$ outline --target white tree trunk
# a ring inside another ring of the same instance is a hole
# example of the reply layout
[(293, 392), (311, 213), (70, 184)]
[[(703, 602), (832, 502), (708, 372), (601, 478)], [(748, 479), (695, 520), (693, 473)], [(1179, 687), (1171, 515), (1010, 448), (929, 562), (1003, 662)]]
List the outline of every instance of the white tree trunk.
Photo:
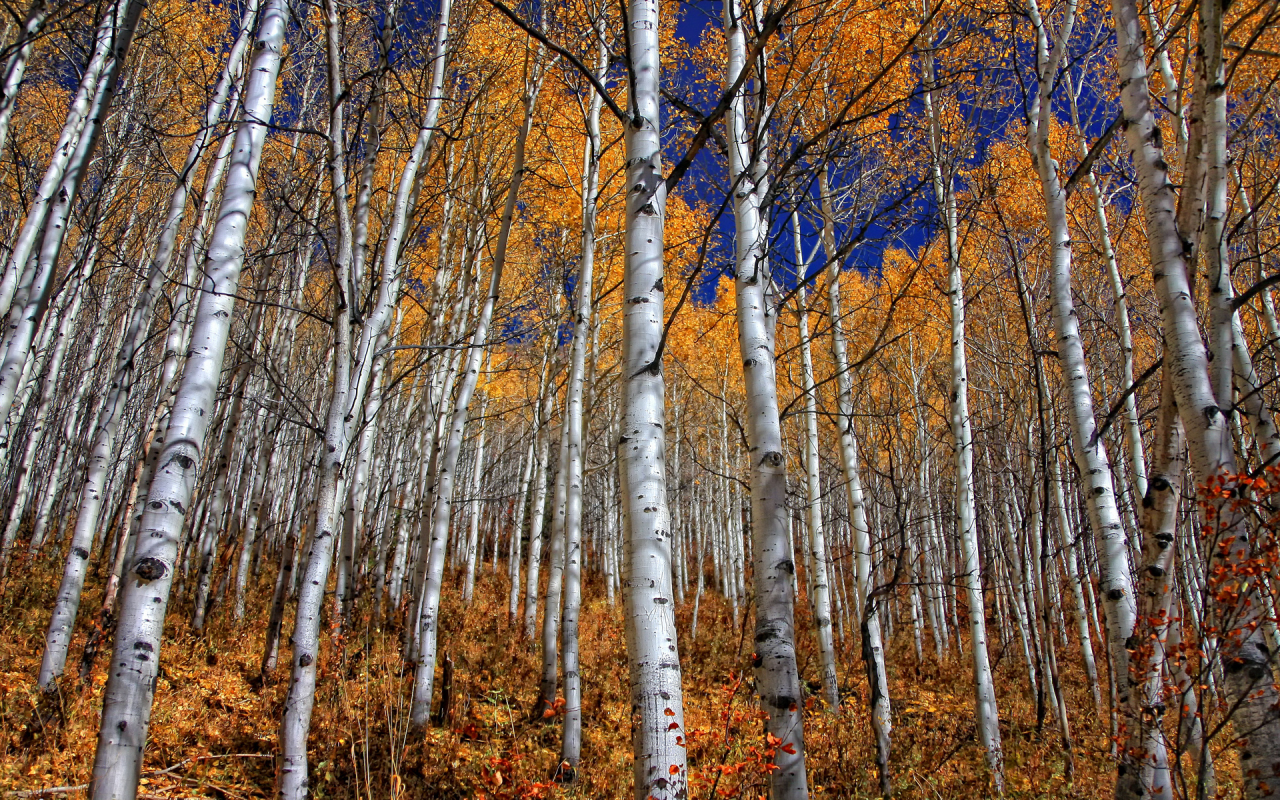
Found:
[[(12, 114), (15, 107), (18, 92), (22, 85), (35, 40), (43, 28), (51, 9), (50, 0), (33, 0), (19, 35), (20, 45), (5, 64), (2, 93), (0, 91), (0, 160), (2, 160), (7, 141)], [(0, 286), (0, 298), (11, 298), (17, 270), (6, 271)]]
[[(582, 190), (582, 232), (578, 289), (565, 420), (568, 432), (566, 474), (564, 598), (562, 622), (563, 678), (565, 699), (561, 759), (575, 770), (580, 760), (582, 744), (582, 694), (578, 634), (581, 603), (582, 538), (584, 464), (584, 403), (588, 341), (592, 332), (596, 224), (601, 150), (600, 117), (602, 98), (593, 93), (586, 116), (587, 139), (584, 148)], [(607, 76), (609, 61), (605, 34), (606, 16), (601, 9), (594, 25), (598, 39), (596, 77), (602, 83)]]
[(823, 212), (823, 243), (829, 261), (827, 269), (829, 311), (831, 318), (833, 360), (837, 379), (841, 462), (845, 478), (857, 582), (858, 613), (863, 647), (862, 651), (870, 689), (871, 722), (877, 745), (877, 764), (883, 795), (889, 791), (888, 765), (892, 722), (884, 646), (876, 603), (868, 599), (872, 591), (872, 540), (867, 518), (856, 440), (853, 429), (853, 382), (843, 327), (839, 283), (841, 268), (836, 248), (834, 203), (829, 184), (828, 173), (825, 168), (819, 175), (819, 187)]
[[(775, 749), (774, 763), (779, 767), (769, 775), (770, 798), (780, 800), (807, 797), (802, 720), (803, 700), (796, 661), (792, 582), (796, 569), (787, 534), (786, 475), (778, 401), (776, 368), (766, 292), (771, 279), (766, 261), (767, 233), (761, 214), (756, 160), (765, 158), (746, 119), (745, 90), (741, 90), (731, 101), (726, 121), (729, 132), (729, 176), (734, 197), (737, 313), (739, 350), (743, 361), (747, 403), (756, 611), (754, 668), (761, 705), (768, 716), (767, 731), (784, 742)], [(732, 86), (746, 67), (746, 34), (738, 0), (724, 0), (724, 19), (728, 51), (728, 67), (725, 86)]]
[(960, 541), (961, 565), (960, 581), (967, 594), (971, 651), (974, 674), (977, 736), (984, 748), (991, 777), (997, 793), (1003, 793), (1003, 758), (994, 688), (986, 635), (986, 614), (981, 582), (974, 488), (972, 423), (968, 406), (968, 375), (966, 355), (964, 286), (960, 259), (955, 190), (952, 176), (944, 173), (941, 157), (941, 127), (932, 103), (933, 66), (931, 54), (923, 58), (927, 88), (924, 97), (925, 111), (930, 120), (934, 196), (943, 218), (946, 235), (949, 272), (948, 296), (951, 326), (951, 399), (949, 419), (956, 460), (956, 489), (955, 510), (956, 532)]
[(483, 504), (480, 498), (485, 465), (484, 460), (487, 421), (484, 417), (485, 403), (481, 403), (481, 424), (476, 443), (470, 490), (468, 533), (466, 541), (466, 554), (463, 596), (464, 603), (469, 605), (473, 598), (476, 576), (477, 552), (479, 548), (479, 521)]
[(481, 363), (485, 355), (490, 325), (501, 286), (501, 280), (520, 187), (525, 174), (525, 144), (533, 122), (534, 109), (542, 82), (543, 73), (540, 50), (526, 83), (522, 122), (516, 137), (513, 168), (496, 245), (488, 289), (471, 337), (466, 366), (454, 401), (447, 438), (440, 460), (435, 493), (436, 501), (428, 536), (422, 542), (426, 557), (426, 573), (420, 603), (416, 675), (410, 718), (413, 725), (420, 727), (427, 723), (431, 707), (437, 652), (438, 614), (447, 540), (452, 512), (454, 481), (470, 404), (478, 381)]
[(191, 500), (209, 421), (207, 410), (213, 406), (231, 324), (236, 290), (245, 254), (245, 238), (255, 196), (257, 170), (273, 108), (288, 16), (285, 0), (271, 0), (260, 24), (244, 105), (246, 115), (236, 134), (236, 146), (205, 269), (205, 279), (190, 350), (158, 470), (153, 478), (129, 580), (124, 583), (112, 665), (105, 690), (102, 722), (90, 794), (96, 800), (129, 800), (136, 796), (154, 689), (164, 617), (173, 577), (182, 524)]
[[(1174, 188), (1170, 182), (1149, 93), (1144, 37), (1135, 0), (1112, 0), (1117, 38), (1117, 62), (1127, 143), (1137, 171), (1165, 345), (1165, 358), (1181, 419), (1185, 425), (1192, 472), (1200, 483), (1224, 471), (1233, 472), (1236, 466), (1228, 419), (1221, 406), (1230, 406), (1230, 397), (1220, 400), (1215, 393), (1189, 281), (1184, 242), (1176, 216)], [(1250, 636), (1227, 642), (1221, 657), (1227, 668), (1227, 695), (1240, 706), (1232, 718), (1250, 758), (1245, 777), (1245, 797), (1254, 798), (1271, 794), (1266, 785), (1280, 769), (1280, 713), (1262, 628), (1258, 625)], [(1231, 611), (1236, 626), (1249, 626), (1258, 617), (1257, 588), (1240, 587), (1240, 604)], [(1249, 557), (1249, 537), (1239, 529), (1228, 549), (1227, 561), (1239, 564)], [(1207, 133), (1210, 139), (1218, 133), (1212, 125)], [(1241, 523), (1237, 519), (1229, 528), (1233, 530)], [(1219, 7), (1208, 12), (1221, 13)]]
[(1065, 57), (1075, 18), (1075, 2), (1069, 2), (1051, 49), (1050, 39), (1035, 0), (1030, 0), (1030, 17), (1036, 30), (1038, 86), (1029, 110), (1028, 145), (1040, 179), (1050, 239), (1052, 313), (1060, 362), (1067, 395), (1075, 455), (1099, 557), (1100, 584), (1108, 626), (1107, 640), (1121, 705), (1129, 704), (1129, 640), (1133, 633), (1137, 611), (1124, 526), (1116, 504), (1113, 477), (1105, 445), (1094, 416), (1093, 397), (1072, 291), (1072, 262), (1071, 235), (1067, 212), (1067, 199), (1049, 141), (1052, 118), (1052, 99), (1059, 67)]
[[(821, 501), (820, 460), (818, 429), (817, 393), (811, 352), (807, 302), (802, 292), (797, 301), (799, 311), (798, 330), (802, 351), (803, 386), (805, 394), (805, 457), (807, 480), (807, 507), (809, 540), (807, 566), (809, 582), (808, 588), (822, 669), (822, 688), (829, 710), (835, 714), (840, 708), (838, 681), (832, 626), (831, 594), (828, 573), (829, 558), (825, 541)], [(793, 228), (798, 234), (798, 219), (793, 214)], [(699, 573), (699, 592), (701, 589), (701, 573)]]
[(666, 192), (661, 155), (659, 20), (659, 0), (629, 0), (629, 121), (624, 123), (626, 155), (626, 213), (621, 372), (623, 413), (618, 449), (619, 474), (627, 573), (623, 581), (631, 687), (634, 793), (635, 800), (680, 800), (688, 795), (681, 675), (672, 597), (669, 525), (665, 468), (665, 410), (661, 344), (663, 324), (663, 236)]
[[(6, 332), (5, 351), (0, 364), (0, 419), (6, 419), (11, 411), (20, 382), (48, 304), (61, 251), (78, 191), (88, 169), (117, 87), (118, 78), (134, 34), (135, 26), (146, 4), (141, 0), (119, 0), (108, 13), (107, 35), (103, 37), (101, 27), (94, 61), (103, 52), (102, 67), (95, 72), (91, 66), (82, 83), (63, 132), (69, 153), (56, 185), (58, 190), (45, 201), (42, 193), (27, 222), (41, 216), (40, 244), (33, 261), (27, 265), (14, 296)], [(79, 103), (90, 72), (94, 75), (92, 98), (86, 105)], [(11, 260), (14, 268), (28, 257), (16, 249)], [(50, 178), (63, 150), (58, 149), (46, 177)], [(73, 138), (66, 135), (73, 129), (77, 132)]]

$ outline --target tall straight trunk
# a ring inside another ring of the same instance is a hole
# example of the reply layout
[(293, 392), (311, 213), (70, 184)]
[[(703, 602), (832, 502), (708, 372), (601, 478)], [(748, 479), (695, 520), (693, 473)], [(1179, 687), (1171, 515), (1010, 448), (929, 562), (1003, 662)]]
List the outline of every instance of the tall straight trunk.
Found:
[(532, 709), (534, 717), (541, 716), (542, 712), (554, 702), (557, 687), (558, 651), (565, 547), (564, 512), (567, 496), (568, 429), (566, 412), (562, 417), (560, 442), (554, 483), (551, 532), (548, 555), (548, 579), (542, 605), (543, 609), (541, 640), (542, 664), (539, 697)]
[(824, 168), (818, 175), (823, 217), (823, 245), (829, 261), (827, 268), (828, 300), (832, 333), (832, 350), (837, 379), (841, 462), (844, 472), (854, 553), (863, 659), (870, 689), (871, 723), (876, 740), (878, 769), (882, 794), (887, 796), (890, 790), (888, 769), (892, 721), (883, 641), (876, 602), (871, 598), (872, 542), (867, 516), (856, 440), (853, 429), (853, 381), (843, 326), (839, 281), (841, 270), (836, 248), (834, 203), (829, 184), (828, 170)]
[[(1135, 0), (1112, 0), (1117, 38), (1117, 68), (1121, 83), (1121, 101), (1127, 144), (1136, 167), (1165, 345), (1165, 356), (1180, 416), (1185, 427), (1192, 471), (1197, 481), (1203, 483), (1223, 471), (1233, 472), (1236, 468), (1228, 417), (1222, 410), (1231, 406), (1231, 398), (1217, 396), (1190, 286), (1184, 240), (1187, 229), (1179, 229), (1173, 191), (1150, 99), (1144, 38)], [(1228, 578), (1239, 597), (1233, 608), (1223, 610), (1235, 626), (1251, 633), (1225, 637), (1220, 646), (1222, 663), (1227, 667), (1227, 697), (1238, 706), (1233, 719), (1249, 763), (1244, 776), (1244, 795), (1250, 798), (1270, 796), (1280, 767), (1280, 711), (1262, 626), (1258, 624), (1257, 586), (1241, 585), (1238, 578)], [(1227, 518), (1225, 566), (1242, 565), (1252, 556), (1243, 520)], [(1221, 6), (1200, 9), (1218, 18), (1201, 28), (1221, 31)], [(1220, 135), (1215, 122), (1207, 132), (1209, 139)], [(1225, 92), (1225, 86), (1216, 85), (1211, 90)]]
[[(1103, 194), (1091, 170), (1082, 180), (1088, 190), (1098, 227), (1100, 249), (1113, 294), (1117, 329), (1120, 335), (1120, 345), (1122, 360), (1122, 382), (1119, 389), (1124, 396), (1125, 430), (1134, 487), (1137, 497), (1145, 497), (1147, 492), (1147, 468), (1142, 439), (1136, 392), (1130, 390), (1134, 383), (1134, 346), (1125, 286), (1114, 251)], [(1068, 70), (1063, 75), (1073, 123), (1080, 140), (1081, 159), (1087, 155), (1086, 140), (1079, 119), (1075, 89)]]
[(471, 339), (467, 354), (467, 362), (454, 401), (446, 440), (440, 457), (435, 494), (436, 502), (428, 534), (421, 543), (426, 555), (426, 571), (420, 603), (416, 673), (410, 719), (413, 726), (422, 727), (427, 723), (431, 706), (437, 653), (438, 615), (445, 559), (452, 509), (455, 476), (470, 405), (478, 380), (495, 306), (498, 298), (519, 191), (525, 172), (525, 145), (532, 126), (535, 106), (542, 83), (542, 53), (540, 49), (531, 59), (523, 103), (523, 118), (516, 137), (512, 171), (495, 249), (489, 283)]
[[(786, 475), (777, 392), (777, 376), (767, 291), (771, 280), (766, 260), (767, 232), (761, 213), (757, 161), (765, 158), (763, 148), (748, 124), (744, 89), (731, 99), (727, 120), (729, 131), (729, 176), (734, 196), (737, 316), (739, 349), (743, 361), (747, 403), (756, 613), (754, 670), (761, 704), (768, 717), (765, 729), (783, 742), (775, 749), (774, 763), (779, 767), (769, 775), (770, 798), (777, 800), (808, 797), (802, 721), (803, 705), (795, 649), (793, 577), (796, 567), (787, 534)], [(724, 0), (724, 21), (728, 51), (726, 86), (733, 86), (747, 67), (745, 23), (737, 0)]]
[(378, 336), (372, 356), (374, 360), (369, 379), (369, 389), (361, 416), (363, 427), (356, 452), (354, 470), (347, 486), (336, 590), (340, 625), (345, 626), (349, 620), (355, 603), (362, 556), (361, 549), (365, 539), (365, 507), (371, 489), (370, 478), (375, 446), (379, 425), (384, 392), (382, 382), (386, 364), (386, 356), (377, 354), (388, 347), (399, 330), (399, 316), (392, 333), (384, 332)]
[(944, 168), (941, 157), (942, 133), (932, 99), (934, 76), (932, 55), (925, 55), (923, 59), (927, 89), (924, 96), (925, 111), (931, 124), (932, 178), (935, 200), (943, 217), (947, 245), (951, 359), (949, 420), (956, 461), (955, 527), (960, 546), (961, 568), (959, 578), (967, 596), (978, 739), (984, 747), (991, 778), (997, 793), (1003, 794), (1003, 758), (997, 708), (986, 634), (986, 613), (981, 580), (973, 471), (973, 445), (972, 424), (968, 404), (968, 376), (965, 336), (965, 306), (963, 276), (961, 268), (954, 178)]
[[(204, 627), (218, 546), (223, 534), (223, 516), (234, 488), (229, 483), (237, 442), (241, 440), (240, 430), (244, 407), (244, 397), (252, 368), (255, 344), (261, 324), (266, 293), (265, 287), (259, 286), (256, 292), (256, 299), (247, 328), (247, 343), (246, 352), (231, 377), (231, 395), (225, 421), (220, 432), (221, 444), (214, 468), (212, 485), (209, 490), (208, 509), (209, 521), (203, 530), (199, 531), (199, 561), (192, 624), (193, 630), (200, 633)], [(253, 455), (247, 450), (242, 457), (248, 459)]]
[[(567, 463), (562, 467), (566, 473), (564, 600), (561, 629), (565, 710), (562, 733), (561, 759), (575, 770), (580, 760), (582, 744), (582, 691), (578, 638), (581, 592), (584, 461), (584, 402), (589, 338), (592, 334), (596, 226), (601, 150), (600, 115), (603, 98), (593, 93), (586, 117), (587, 134), (583, 159), (582, 200), (582, 231), (577, 301), (565, 419), (567, 430)], [(607, 77), (609, 58), (605, 35), (606, 17), (603, 4), (594, 23), (597, 39), (596, 78), (602, 83)]]
[(1180, 483), (1185, 465), (1183, 461), (1183, 430), (1170, 381), (1166, 378), (1162, 383), (1152, 474), (1148, 493), (1143, 502), (1143, 562), (1139, 577), (1139, 608), (1142, 630), (1150, 630), (1132, 661), (1130, 682), (1135, 688), (1125, 712), (1128, 736), (1116, 788), (1116, 800), (1173, 796), (1172, 778), (1163, 730), (1165, 684), (1164, 679), (1168, 628), (1174, 594), (1172, 585)]
[[(263, 434), (249, 491), (248, 506), (241, 551), (237, 570), (233, 604), (233, 618), (237, 623), (244, 618), (246, 589), (258, 532), (262, 522), (262, 504), (267, 480), (273, 472), (272, 467), (278, 465), (280, 453), (277, 447), (278, 435), (282, 419), (281, 415), (275, 415), (271, 420), (263, 422), (266, 428)], [(276, 475), (273, 491), (279, 492), (285, 477)], [(281, 399), (277, 392), (275, 400)]]
[[(42, 499), (35, 516), (32, 535), (27, 556), (34, 557), (42, 548), (55, 513), (55, 505), (61, 497), (67, 475), (71, 472), (72, 465), (67, 462), (71, 447), (63, 447), (59, 450), (44, 486)], [(64, 441), (72, 443), (77, 442), (82, 404), (91, 378), (94, 374), (92, 369), (83, 369), (67, 406), (68, 410), (62, 430)], [(91, 354), (97, 351), (108, 326), (100, 324), (94, 326), (93, 334), (86, 352)]]
[(530, 530), (524, 593), (523, 623), (522, 632), (525, 639), (533, 639), (537, 617), (539, 580), (547, 491), (547, 480), (546, 469), (550, 462), (551, 432), (550, 421), (553, 415), (556, 394), (552, 386), (548, 386), (540, 421), (540, 428), (534, 432), (538, 445), (538, 452), (533, 469), (533, 496), (530, 514)]
[(476, 563), (480, 546), (479, 537), (479, 521), (483, 505), (480, 496), (484, 471), (485, 438), (487, 421), (484, 417), (484, 402), (480, 409), (481, 425), (475, 446), (475, 455), (470, 488), (468, 532), (466, 540), (466, 554), (463, 596), (465, 604), (469, 605), (473, 598), (476, 576)]
[(235, 294), (244, 260), (247, 228), (254, 204), (257, 170), (272, 113), (288, 15), (285, 0), (271, 0), (261, 20), (246, 91), (244, 120), (236, 132), (236, 145), (205, 268), (205, 282), (192, 336), (192, 342), (158, 468), (148, 492), (148, 499), (129, 579), (124, 583), (112, 665), (104, 694), (103, 714), (90, 794), (95, 800), (130, 799), (136, 796), (156, 678), (163, 623), (173, 577), (183, 520), (191, 500), (209, 421), (207, 410), (213, 406), (232, 319)]
[(531, 502), (529, 495), (537, 462), (537, 448), (540, 435), (540, 412), (547, 395), (549, 351), (544, 350), (540, 373), (538, 395), (534, 403), (530, 435), (521, 478), (517, 491), (515, 515), (511, 532), (508, 571), (509, 582), (508, 605), (508, 621), (514, 624), (518, 620), (521, 583), (520, 576), (521, 545), (527, 510)]
[(626, 195), (621, 376), (623, 415), (617, 448), (627, 574), (623, 582), (631, 688), (634, 792), (635, 800), (678, 800), (688, 795), (681, 673), (672, 598), (669, 524), (665, 467), (665, 409), (661, 346), (663, 326), (663, 232), (666, 192), (661, 155), (659, 20), (659, 0), (629, 0), (629, 120), (625, 121)]
[[(798, 335), (801, 341), (805, 424), (805, 459), (807, 483), (806, 497), (809, 540), (807, 565), (809, 594), (822, 669), (822, 688), (829, 710), (837, 713), (840, 707), (836, 659), (832, 631), (831, 594), (827, 567), (829, 562), (823, 525), (817, 399), (810, 343), (808, 301), (802, 292), (798, 299)], [(798, 233), (798, 217), (793, 214), (793, 232)], [(701, 587), (701, 576), (699, 572), (699, 591)]]
[(350, 436), (349, 408), (361, 408), (353, 382), (351, 357), (356, 297), (348, 295), (354, 248), (354, 235), (348, 203), (345, 139), (346, 92), (343, 79), (342, 24), (336, 0), (328, 0), (324, 3), (329, 96), (328, 177), (338, 242), (333, 254), (333, 370), (332, 389), (320, 452), (314, 518), (303, 579), (299, 588), (293, 643), (292, 676), (280, 727), (280, 753), (277, 760), (277, 790), (283, 800), (301, 800), (308, 792), (307, 736), (313, 706), (320, 651), (319, 637), (323, 604), (334, 549), (342, 473)]

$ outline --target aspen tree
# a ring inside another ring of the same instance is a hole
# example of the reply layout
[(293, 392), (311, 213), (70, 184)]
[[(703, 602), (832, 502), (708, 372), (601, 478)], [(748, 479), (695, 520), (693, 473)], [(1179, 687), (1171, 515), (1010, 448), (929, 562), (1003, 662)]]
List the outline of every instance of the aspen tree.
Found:
[(877, 604), (871, 599), (872, 541), (868, 522), (856, 440), (853, 428), (853, 379), (849, 362), (841, 309), (840, 284), (841, 266), (836, 247), (834, 201), (829, 184), (829, 172), (825, 167), (818, 175), (823, 224), (823, 246), (827, 256), (828, 308), (831, 315), (832, 352), (837, 380), (841, 462), (844, 473), (854, 552), (854, 562), (864, 663), (871, 689), (871, 723), (876, 738), (878, 767), (882, 794), (888, 794), (888, 771), (891, 724), (891, 712), (883, 642)]
[[(821, 496), (817, 401), (808, 320), (808, 304), (802, 292), (797, 301), (799, 332), (802, 350), (805, 403), (805, 461), (806, 465), (808, 530), (809, 535), (807, 568), (810, 585), (808, 589), (813, 607), (814, 623), (822, 666), (822, 687), (829, 709), (834, 712), (839, 711), (840, 704), (835, 651), (832, 635), (831, 605), (828, 566), (829, 558), (824, 536)], [(793, 214), (793, 230), (799, 226)], [(699, 573), (699, 593), (701, 590), (701, 573)]]
[(961, 580), (967, 594), (971, 652), (973, 664), (978, 737), (984, 748), (992, 781), (997, 793), (1003, 794), (1004, 770), (995, 694), (988, 651), (984, 600), (981, 583), (973, 473), (973, 434), (968, 402), (968, 374), (965, 335), (965, 307), (963, 273), (960, 259), (956, 193), (951, 168), (943, 164), (941, 151), (943, 130), (933, 96), (936, 84), (932, 54), (924, 54), (922, 58), (925, 86), (923, 102), (930, 129), (929, 136), (933, 193), (945, 227), (951, 331), (951, 360), (949, 421), (956, 459), (955, 525), (961, 553)]
[[(1129, 0), (1113, 0), (1112, 7), (1117, 37), (1117, 66), (1126, 142), (1136, 168), (1165, 346), (1165, 357), (1179, 413), (1185, 427), (1192, 471), (1199, 483), (1236, 466), (1227, 417), (1221, 407), (1230, 405), (1230, 398), (1216, 398), (1205, 345), (1200, 336), (1194, 299), (1190, 290), (1184, 239), (1175, 208), (1175, 193), (1168, 174), (1150, 100), (1144, 34), (1138, 16), (1137, 4)], [(1245, 797), (1263, 797), (1272, 791), (1266, 780), (1280, 767), (1280, 713), (1261, 626), (1220, 646), (1227, 673), (1228, 695), (1240, 704), (1233, 717), (1250, 764), (1245, 769)], [(1225, 561), (1236, 564), (1248, 557), (1249, 545), (1240, 521), (1234, 522)], [(1247, 611), (1233, 623), (1247, 627), (1257, 611)], [(1241, 591), (1241, 608), (1258, 590)]]
[[(46, 689), (62, 674), (84, 579), (83, 562), (91, 548), (100, 516), (108, 468), (115, 452), (116, 436), (135, 381), (134, 371), (137, 355), (144, 342), (156, 302), (167, 279), (172, 256), (190, 192), (190, 183), (210, 144), (214, 126), (235, 93), (243, 68), (243, 61), (257, 17), (258, 2), (248, 3), (241, 17), (241, 33), (229, 53), (204, 114), (204, 126), (192, 142), (174, 188), (151, 262), (145, 287), (131, 308), (112, 380), (97, 419), (88, 474), (83, 485), (75, 529), (59, 595), (51, 620), (38, 683)], [(205, 191), (205, 209), (212, 205), (212, 193), (226, 166), (233, 137), (226, 137)], [(177, 347), (171, 347), (172, 359), (167, 359), (161, 380), (161, 391), (177, 371)]]
[(1100, 587), (1107, 610), (1108, 644), (1120, 702), (1128, 704), (1128, 648), (1137, 618), (1126, 534), (1116, 506), (1113, 478), (1106, 448), (1094, 418), (1093, 398), (1072, 290), (1072, 249), (1065, 194), (1049, 142), (1053, 95), (1075, 21), (1075, 3), (1068, 3), (1056, 34), (1052, 40), (1035, 0), (1031, 0), (1029, 17), (1035, 30), (1037, 59), (1037, 91), (1031, 97), (1028, 113), (1028, 147), (1039, 175), (1051, 242), (1051, 289), (1054, 327), (1057, 335), (1057, 348), (1067, 392), (1073, 444), (1099, 557)]
[(259, 25), (253, 61), (246, 83), (244, 120), (239, 127), (222, 203), (206, 263), (206, 277), (191, 339), (192, 343), (158, 469), (152, 481), (129, 578), (122, 588), (120, 617), (103, 704), (103, 714), (90, 794), (98, 800), (136, 797), (154, 690), (164, 616), (175, 569), (181, 529), (191, 499), (209, 421), (206, 410), (212, 406), (229, 334), (236, 289), (244, 260), (247, 225), (254, 201), (258, 167), (273, 108), (289, 11), (283, 0), (270, 0)]
[[(597, 218), (602, 140), (600, 130), (600, 116), (603, 98), (593, 92), (585, 118), (587, 134), (583, 153), (581, 253), (577, 283), (578, 295), (574, 316), (574, 329), (565, 420), (568, 432), (566, 447), (567, 462), (564, 466), (566, 487), (565, 532), (564, 604), (561, 628), (565, 709), (562, 736), (561, 760), (575, 770), (580, 762), (582, 743), (582, 691), (578, 636), (581, 593), (584, 461), (584, 402), (588, 338), (591, 334)], [(597, 42), (596, 80), (603, 84), (609, 68), (609, 52), (604, 30), (608, 20), (602, 3), (594, 12), (593, 29)]]
[[(0, 89), (0, 160), (2, 160), (7, 143), (11, 118), (15, 107), (18, 93), (23, 84), (26, 70), (30, 60), (35, 39), (43, 29), (52, 9), (49, 0), (32, 0), (20, 32), (17, 47), (4, 66), (3, 85)], [(13, 284), (17, 278), (17, 270), (8, 270), (0, 281), (0, 298), (12, 298)]]
[(525, 173), (525, 149), (545, 71), (542, 48), (529, 57), (524, 91), (522, 121), (516, 135), (515, 154), (487, 289), (466, 353), (466, 362), (448, 419), (447, 438), (443, 443), (436, 488), (436, 504), (428, 527), (424, 527), (425, 581), (422, 587), (420, 617), (416, 627), (419, 640), (411, 716), (414, 727), (424, 726), (428, 719), (432, 699), (437, 652), (438, 618), (446, 546), (452, 512), (455, 475), (471, 401), (479, 378), (479, 372), (488, 342), (489, 328), (499, 294), (516, 203)]
[(631, 690), (634, 793), (635, 800), (677, 800), (688, 795), (681, 672), (672, 599), (671, 558), (665, 465), (665, 383), (661, 353), (664, 290), (663, 235), (667, 200), (661, 153), (659, 0), (628, 0), (628, 118), (623, 121), (626, 159), (626, 208), (621, 369), (622, 418), (617, 450), (626, 574), (623, 580)]
[[(11, 268), (22, 270), (10, 309), (3, 356), (0, 360), (0, 418), (8, 418), (25, 368), (32, 355), (32, 343), (45, 315), (72, 208), (91, 161), (118, 86), (119, 77), (145, 3), (141, 0), (122, 0), (111, 6), (100, 29), (93, 57), (77, 92), (57, 149), (41, 187), (42, 194), (23, 229), (23, 237), (11, 257)], [(25, 251), (21, 247), (23, 241), (29, 242)], [(38, 232), (31, 226), (38, 222)]]

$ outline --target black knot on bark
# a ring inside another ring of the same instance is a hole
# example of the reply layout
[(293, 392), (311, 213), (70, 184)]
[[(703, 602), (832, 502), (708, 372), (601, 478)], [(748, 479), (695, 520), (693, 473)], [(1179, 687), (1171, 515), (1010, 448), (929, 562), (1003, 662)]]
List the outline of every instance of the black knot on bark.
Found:
[(1124, 595), (1123, 589), (1118, 588), (1112, 588), (1107, 593), (1108, 598), (1113, 601), (1118, 601), (1122, 599)]
[(781, 466), (783, 462), (783, 454), (776, 451), (770, 451), (765, 454), (762, 461), (768, 466), (776, 468)]
[(180, 453), (173, 457), (172, 462), (178, 465), (182, 470), (191, 469), (194, 465), (194, 460), (189, 456)]
[(304, 668), (311, 665), (314, 660), (312, 655), (307, 653), (303, 653), (299, 658), (299, 665)]
[(167, 568), (165, 564), (158, 559), (151, 557), (144, 557), (136, 562), (134, 566), (134, 572), (140, 578), (147, 581), (153, 581), (162, 578), (167, 572)]

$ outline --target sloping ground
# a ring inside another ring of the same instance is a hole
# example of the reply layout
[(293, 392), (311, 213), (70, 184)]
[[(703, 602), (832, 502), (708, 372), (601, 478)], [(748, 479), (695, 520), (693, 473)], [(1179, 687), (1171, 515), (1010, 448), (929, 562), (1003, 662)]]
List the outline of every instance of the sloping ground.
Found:
[[(525, 719), (536, 691), (539, 660), (535, 644), (521, 641), (506, 620), (505, 583), (485, 567), (472, 610), (464, 611), (456, 591), (445, 594), (440, 649), (454, 660), (452, 722), (417, 733), (407, 727), (412, 674), (400, 662), (398, 621), (376, 630), (367, 617), (344, 637), (326, 636), (311, 737), (312, 788), (315, 798), (621, 798), (630, 796), (630, 726), (622, 609), (594, 598), (583, 608), (581, 642), (585, 697), (583, 759), (575, 784), (558, 784), (552, 779), (559, 761), (559, 709), (543, 721)], [(172, 603), (141, 792), (148, 798), (271, 798), (276, 733), (288, 680), (287, 669), (259, 678), (269, 587), (265, 574), (252, 597), (248, 621), (236, 627), (219, 607), (204, 638), (190, 634), (187, 603)], [(82, 797), (92, 766), (107, 654), (100, 656), (87, 683), (67, 680), (59, 701), (42, 701), (34, 682), (58, 568), (50, 558), (12, 576), (0, 602), (0, 724), (5, 734), (0, 786), (7, 796), (32, 796), (39, 789), (60, 788), (59, 797)], [(678, 609), (692, 797), (762, 797), (769, 752), (750, 696), (750, 637), (731, 625), (726, 605), (704, 594), (697, 641), (689, 637), (693, 598)], [(973, 798), (988, 794), (983, 754), (975, 743), (968, 657), (917, 666), (912, 648), (898, 646), (890, 662), (894, 720), (892, 766), (895, 795), (906, 798)], [(1050, 711), (1040, 731), (1018, 643), (1002, 648), (992, 630), (1009, 797), (1108, 797), (1115, 782), (1107, 719), (1097, 720), (1072, 654), (1062, 654), (1076, 746), (1074, 781), (1066, 782), (1063, 749)], [(816, 697), (807, 699), (806, 743), (813, 796), (853, 798), (878, 796), (864, 679), (856, 647), (847, 641), (839, 658), (846, 709), (838, 716), (825, 713)], [(816, 680), (817, 664), (805, 611), (799, 612), (800, 662), (803, 676)], [(77, 670), (87, 626), (82, 622), (69, 672)], [(102, 598), (98, 588), (86, 595), (83, 609), (96, 609)], [(899, 621), (898, 645), (908, 644), (911, 635)], [(603, 594), (589, 585), (586, 597)]]

